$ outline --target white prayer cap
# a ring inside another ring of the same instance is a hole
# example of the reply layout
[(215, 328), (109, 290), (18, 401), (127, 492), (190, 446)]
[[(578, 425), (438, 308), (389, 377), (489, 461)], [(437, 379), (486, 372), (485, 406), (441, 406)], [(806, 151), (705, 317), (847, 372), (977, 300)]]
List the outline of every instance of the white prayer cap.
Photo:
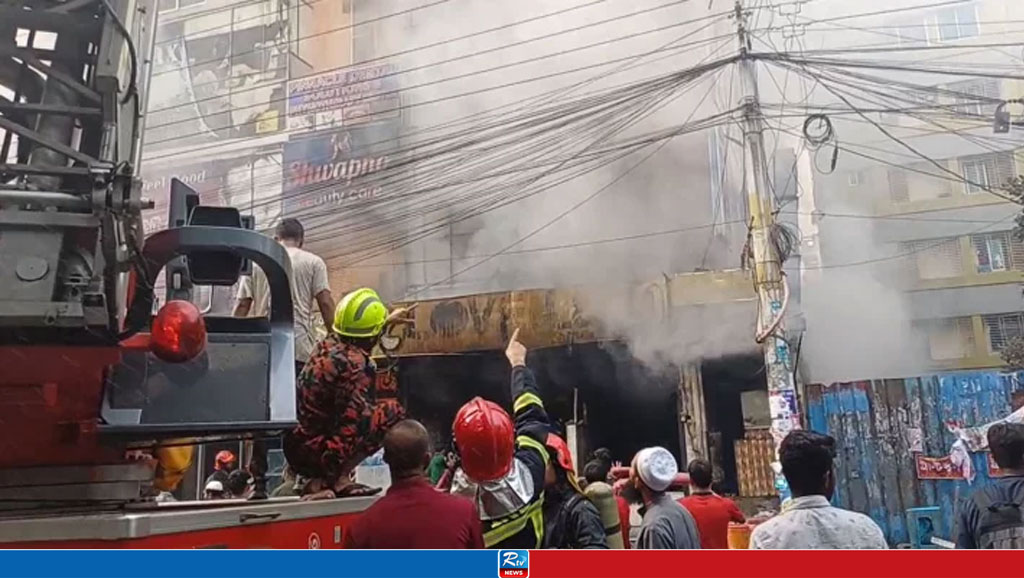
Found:
[(678, 472), (678, 465), (674, 456), (666, 449), (662, 447), (650, 447), (642, 450), (637, 454), (636, 461), (637, 472), (640, 478), (652, 491), (659, 492), (666, 490), (674, 480)]
[(204, 489), (205, 491), (214, 492), (220, 492), (224, 491), (223, 485), (221, 481), (215, 480), (210, 480), (206, 485)]

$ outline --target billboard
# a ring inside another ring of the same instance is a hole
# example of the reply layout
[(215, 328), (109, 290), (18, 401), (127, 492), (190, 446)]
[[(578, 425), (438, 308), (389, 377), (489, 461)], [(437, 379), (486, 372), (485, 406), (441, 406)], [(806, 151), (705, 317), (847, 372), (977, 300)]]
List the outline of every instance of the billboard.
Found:
[(244, 26), (236, 24), (215, 28), (219, 33), (202, 35), (188, 34), (185, 21), (172, 21), (158, 26), (148, 96), (144, 145), (147, 151), (174, 149), (238, 138), (272, 134), (283, 128), (288, 70), (288, 26), (286, 22)]
[(378, 64), (354, 66), (290, 81), (287, 87), (287, 130), (320, 130), (399, 118), (401, 102), (398, 93), (397, 73), (393, 64)]
[(198, 192), (204, 205), (237, 207), (244, 214), (251, 214), (256, 217), (256, 228), (262, 229), (275, 223), (280, 215), (280, 170), (281, 154), (279, 149), (271, 149), (252, 151), (233, 157), (169, 165), (145, 164), (141, 172), (142, 186), (142, 196), (154, 201), (154, 208), (143, 212), (144, 233), (148, 235), (167, 226), (168, 199), (171, 179), (177, 178)]
[(283, 175), (282, 179), (283, 213), (303, 219), (329, 213), (331, 208), (338, 208), (354, 202), (372, 200), (386, 194), (383, 186), (374, 176), (386, 170), (393, 159), (393, 152), (398, 148), (399, 124), (394, 122), (373, 124), (346, 130), (332, 131), (289, 141), (284, 147), (282, 163)]

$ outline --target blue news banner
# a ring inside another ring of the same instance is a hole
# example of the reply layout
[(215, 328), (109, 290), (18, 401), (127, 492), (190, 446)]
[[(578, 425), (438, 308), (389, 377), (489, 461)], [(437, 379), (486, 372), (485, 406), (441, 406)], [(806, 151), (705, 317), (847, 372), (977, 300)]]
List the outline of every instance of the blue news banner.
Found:
[(62, 578), (71, 577), (94, 578), (272, 578), (309, 577), (395, 578), (404, 577), (435, 578), (529, 578), (529, 552), (524, 550), (407, 551), (305, 550), (212, 550), (13, 550), (0, 552), (0, 576), (7, 578)]

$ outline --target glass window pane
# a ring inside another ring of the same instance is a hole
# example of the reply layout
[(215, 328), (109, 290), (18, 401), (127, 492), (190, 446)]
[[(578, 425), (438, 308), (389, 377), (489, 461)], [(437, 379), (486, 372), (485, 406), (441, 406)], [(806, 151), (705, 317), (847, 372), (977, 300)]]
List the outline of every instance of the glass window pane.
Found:
[(977, 20), (975, 7), (971, 5), (956, 8), (956, 14), (959, 38), (971, 38), (979, 35), (978, 25)]
[(945, 41), (950, 41), (958, 39), (959, 35), (956, 16), (956, 12), (951, 10), (945, 10), (936, 15), (936, 20), (940, 40)]
[(1006, 252), (1005, 239), (998, 237), (993, 237), (988, 240), (988, 250), (992, 271), (1006, 271)]
[(984, 237), (975, 237), (973, 240), (976, 256), (977, 270), (978, 273), (987, 273), (991, 271), (991, 261), (989, 253), (988, 244)]

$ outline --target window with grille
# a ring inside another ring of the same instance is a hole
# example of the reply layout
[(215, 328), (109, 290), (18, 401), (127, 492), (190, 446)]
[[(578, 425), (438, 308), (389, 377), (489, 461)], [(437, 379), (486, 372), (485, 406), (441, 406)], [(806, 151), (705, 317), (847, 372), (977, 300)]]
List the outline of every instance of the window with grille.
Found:
[(929, 34), (930, 39), (933, 43), (944, 42), (950, 42), (979, 36), (980, 32), (978, 22), (976, 5), (972, 4), (953, 6), (934, 13), (928, 20), (931, 30)]
[(1020, 271), (1024, 270), (1024, 242), (1015, 239), (1011, 231), (1005, 231), (972, 236), (971, 238), (976, 257), (977, 272), (982, 274), (1009, 270)]
[(946, 86), (947, 93), (946, 98), (952, 105), (957, 114), (968, 116), (989, 116), (993, 115), (1001, 97), (1000, 80), (985, 78), (953, 83)]
[(960, 359), (971, 356), (974, 351), (975, 342), (970, 318), (939, 319), (929, 323), (928, 332), (927, 331), (930, 356), (932, 360), (939, 361)]
[(1012, 153), (1008, 152), (966, 157), (959, 160), (963, 176), (966, 194), (975, 194), (1002, 187), (1014, 177), (1016, 173), (1015, 161)]
[(910, 256), (916, 267), (918, 279), (922, 280), (941, 279), (963, 276), (962, 252), (958, 238), (946, 239), (916, 241), (904, 244), (901, 252)]
[(1024, 332), (1024, 314), (1020, 313), (1011, 313), (1013, 314), (991, 315), (983, 316), (983, 322), (985, 326), (991, 352), (997, 353), (1003, 350), (1009, 341), (1017, 337), (1021, 337)]

